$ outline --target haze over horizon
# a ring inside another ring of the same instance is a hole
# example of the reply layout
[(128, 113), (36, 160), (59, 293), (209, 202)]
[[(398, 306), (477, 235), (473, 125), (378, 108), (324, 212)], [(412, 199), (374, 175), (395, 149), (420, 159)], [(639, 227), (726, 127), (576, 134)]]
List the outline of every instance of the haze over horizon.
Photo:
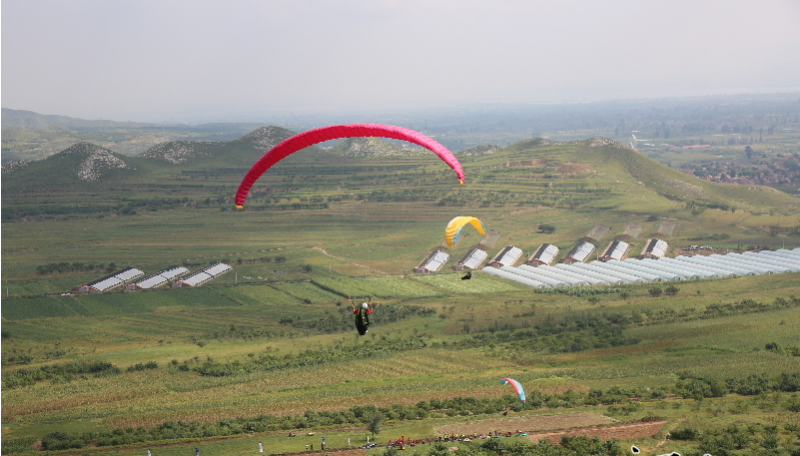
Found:
[(755, 5), (741, 0), (697, 2), (684, 1), (638, 2), (629, 0), (548, 2), (507, 0), (496, 2), (469, 0), (310, 0), (290, 2), (247, 0), (227, 2), (197, 1), (7, 0), (2, 3), (2, 107), (91, 119), (156, 122), (255, 121), (279, 114), (333, 113), (360, 110), (390, 111), (481, 103), (543, 103), (800, 91), (800, 1), (770, 0)]

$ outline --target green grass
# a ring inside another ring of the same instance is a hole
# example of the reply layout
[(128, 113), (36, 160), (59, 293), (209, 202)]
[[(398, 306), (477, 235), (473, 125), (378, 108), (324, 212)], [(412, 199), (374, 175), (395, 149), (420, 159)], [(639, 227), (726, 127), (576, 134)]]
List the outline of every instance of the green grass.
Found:
[(462, 273), (442, 273), (444, 274), (426, 275), (417, 275), (412, 277), (412, 279), (428, 285), (434, 286), (450, 293), (465, 294), (486, 294), (513, 291), (518, 291), (526, 289), (526, 287), (507, 281), (483, 274), (478, 274), (474, 275), (472, 281), (460, 280)]

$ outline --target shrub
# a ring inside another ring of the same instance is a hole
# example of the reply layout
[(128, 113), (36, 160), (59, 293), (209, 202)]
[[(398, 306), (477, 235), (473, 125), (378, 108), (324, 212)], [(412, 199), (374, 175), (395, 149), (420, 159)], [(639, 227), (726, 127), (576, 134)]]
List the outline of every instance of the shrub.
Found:
[(681, 427), (683, 428), (678, 428), (670, 432), (671, 438), (677, 440), (693, 440), (699, 437), (700, 433), (697, 429), (689, 427)]
[(664, 291), (667, 295), (671, 296), (675, 296), (679, 291), (679, 288), (673, 285), (671, 285), (664, 290)]
[(652, 297), (659, 297), (662, 293), (662, 288), (657, 286), (653, 286), (655, 287), (651, 287), (648, 291)]

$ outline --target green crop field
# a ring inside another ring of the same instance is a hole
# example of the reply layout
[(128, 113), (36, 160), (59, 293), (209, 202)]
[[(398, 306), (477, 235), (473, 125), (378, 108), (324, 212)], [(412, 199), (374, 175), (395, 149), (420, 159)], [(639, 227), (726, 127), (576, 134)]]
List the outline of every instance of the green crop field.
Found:
[[(800, 199), (770, 191), (722, 186), (681, 175), (625, 147), (586, 141), (546, 146), (532, 139), (486, 156), (463, 156), (468, 181), (462, 188), (434, 156), (354, 157), (312, 149), (287, 159), (258, 182), (244, 211), (233, 211), (230, 198), (247, 161), (236, 154), (254, 154), (245, 143), (223, 146), (205, 161), (166, 167), (139, 160), (137, 174), (94, 185), (63, 180), (63, 192), (48, 187), (48, 162), (37, 173), (3, 180), (2, 309), (2, 454), (57, 454), (178, 455), (196, 448), (211, 454), (254, 452), (261, 441), (269, 454), (296, 453), (325, 435), (332, 450), (365, 444), (370, 419), (381, 423), (372, 439), (436, 438), (440, 426), (507, 420), (575, 418), (591, 412), (625, 423), (658, 416), (667, 422), (653, 437), (621, 437), (617, 455), (634, 443), (654, 454), (660, 450), (687, 453), (722, 448), (730, 454), (792, 454), (798, 446), (800, 365), (800, 278), (794, 273), (676, 282), (674, 295), (652, 296), (648, 284), (565, 290), (537, 290), (478, 272), (468, 281), (449, 268), (482, 238), (467, 227), (440, 273), (420, 274), (411, 272), (433, 249), (442, 247), (444, 225), (456, 215), (473, 215), (501, 234), (490, 255), (507, 245), (519, 246), (528, 257), (544, 241), (561, 247), (562, 255), (599, 224), (610, 229), (597, 246), (602, 249), (632, 222), (643, 227), (638, 239), (629, 239), (636, 256), (662, 220), (675, 223), (669, 256), (690, 244), (710, 245), (717, 253), (757, 245), (775, 248), (800, 246), (794, 232)], [(198, 287), (78, 294), (73, 289), (129, 265), (149, 274), (175, 264), (196, 271), (218, 260), (234, 269)], [(367, 336), (357, 336), (348, 298), (372, 300), (376, 307)], [(509, 376), (523, 383), (530, 399), (524, 406), (500, 380)], [(735, 449), (716, 439), (735, 426), (750, 430)], [(511, 450), (512, 439), (495, 440), (494, 454), (546, 454), (530, 448)], [(686, 437), (658, 446), (668, 431), (686, 428)], [(487, 448), (480, 439), (454, 454), (477, 454)], [(20, 190), (30, 183), (42, 184), (38, 193)], [(537, 161), (531, 166), (507, 165), (520, 160)]]

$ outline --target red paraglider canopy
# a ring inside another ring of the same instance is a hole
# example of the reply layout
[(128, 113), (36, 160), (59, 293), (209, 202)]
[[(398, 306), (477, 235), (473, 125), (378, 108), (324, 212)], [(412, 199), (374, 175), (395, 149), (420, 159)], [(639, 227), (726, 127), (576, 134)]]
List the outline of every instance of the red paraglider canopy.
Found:
[(438, 156), (454, 170), (461, 184), (464, 182), (464, 174), (461, 165), (452, 153), (436, 141), (422, 134), (412, 130), (400, 127), (376, 124), (351, 124), (330, 126), (309, 130), (286, 139), (275, 146), (259, 159), (247, 173), (243, 179), (236, 194), (235, 203), (237, 208), (242, 208), (251, 187), (265, 171), (284, 158), (293, 153), (309, 146), (333, 139), (356, 137), (378, 137), (402, 140), (427, 148)]

